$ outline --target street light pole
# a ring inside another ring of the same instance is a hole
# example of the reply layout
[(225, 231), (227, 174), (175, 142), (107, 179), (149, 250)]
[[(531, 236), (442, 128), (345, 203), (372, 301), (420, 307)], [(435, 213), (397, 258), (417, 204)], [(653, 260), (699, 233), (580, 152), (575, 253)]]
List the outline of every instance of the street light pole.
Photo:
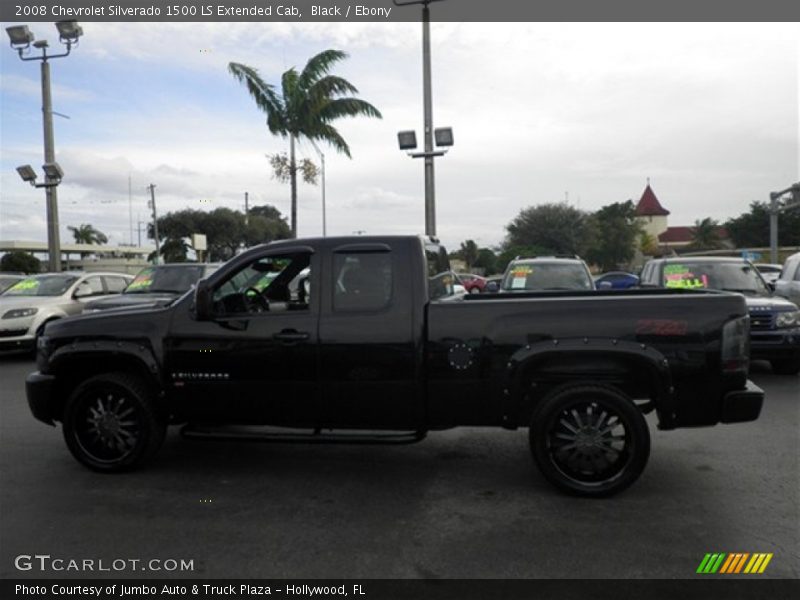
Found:
[[(770, 192), (770, 206), (769, 210), (770, 222), (770, 259), (773, 264), (778, 263), (778, 221), (780, 213), (789, 210), (800, 208), (800, 181), (787, 188), (778, 192)], [(792, 200), (781, 203), (780, 200), (783, 196), (790, 193), (792, 194)]]
[(430, 15), (428, 2), (424, 2), (422, 11), (423, 39), (423, 84), (424, 106), (424, 150), (426, 154), (424, 161), (425, 187), (425, 231), (427, 236), (436, 236), (435, 196), (434, 169), (434, 157), (430, 154), (433, 150), (433, 128), (432, 105), (431, 74), (430, 25)]
[[(47, 60), (46, 45), (42, 47), (43, 55), (41, 63), (42, 107), (43, 116), (44, 154), (45, 163), (53, 163), (55, 158), (50, 75), (50, 65)], [(46, 186), (46, 207), (48, 234), (49, 271), (54, 272), (61, 272), (61, 254), (57, 194), (57, 186)], [(46, 176), (46, 182), (50, 182), (50, 178)]]
[(321, 169), (321, 183), (322, 205), (322, 229), (323, 237), (326, 237), (326, 191), (325, 168), (325, 157), (323, 152), (319, 148), (313, 139), (309, 139), (313, 147), (320, 157)]
[[(45, 177), (45, 182), (35, 187), (45, 187), (48, 239), (49, 271), (54, 272), (61, 272), (61, 255), (57, 195), (57, 187), (63, 174), (59, 167), (56, 172), (46, 167), (55, 163), (55, 156), (49, 59), (60, 58), (69, 55), (73, 46), (76, 46), (83, 33), (82, 28), (74, 21), (60, 21), (56, 23), (60, 40), (66, 47), (66, 53), (47, 55), (48, 42), (44, 40), (34, 41), (35, 37), (26, 25), (17, 25), (6, 28), (12, 48), (17, 51), (20, 59), (24, 61), (37, 60), (41, 61), (41, 74)], [(39, 56), (26, 56), (31, 45), (42, 52)]]

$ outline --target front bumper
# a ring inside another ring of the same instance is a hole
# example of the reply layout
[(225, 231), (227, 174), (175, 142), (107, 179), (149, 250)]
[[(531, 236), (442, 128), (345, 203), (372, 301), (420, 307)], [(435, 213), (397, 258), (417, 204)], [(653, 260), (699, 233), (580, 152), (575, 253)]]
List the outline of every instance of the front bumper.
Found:
[(25, 317), (10, 319), (4, 319), (0, 320), (0, 352), (26, 351), (32, 349), (35, 344), (35, 333), (33, 330), (33, 317)]
[(33, 372), (26, 379), (26, 394), (29, 406), (34, 417), (39, 420), (50, 425), (54, 425), (54, 419), (57, 415), (53, 394), (55, 381), (55, 377), (51, 375), (46, 375), (39, 372)]
[(732, 391), (725, 394), (722, 401), (721, 420), (722, 423), (732, 423), (754, 421), (759, 417), (765, 395), (763, 390), (748, 379), (745, 389)]
[(760, 360), (800, 359), (800, 328), (789, 328), (785, 329), (778, 329), (767, 331), (751, 331), (750, 345), (751, 349), (751, 359)]

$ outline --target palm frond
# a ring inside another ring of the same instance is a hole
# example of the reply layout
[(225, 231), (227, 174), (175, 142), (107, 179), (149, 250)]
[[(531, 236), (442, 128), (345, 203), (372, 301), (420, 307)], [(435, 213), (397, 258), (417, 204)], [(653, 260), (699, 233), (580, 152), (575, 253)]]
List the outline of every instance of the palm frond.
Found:
[(345, 52), (333, 49), (329, 49), (318, 54), (309, 59), (300, 76), (300, 87), (307, 89), (322, 77), (328, 73), (331, 68), (335, 63), (344, 59), (348, 56)]
[[(284, 113), (284, 107), (282, 101), (275, 92), (274, 86), (265, 82), (259, 75), (257, 70), (244, 64), (231, 62), (228, 66), (229, 72), (240, 82), (245, 84), (249, 93), (261, 110), (266, 113), (268, 117), (267, 121), (271, 132), (276, 133), (280, 132), (280, 127), (281, 119), (276, 117)], [(273, 125), (278, 126), (278, 129), (273, 129)]]
[(349, 158), (351, 158), (350, 150), (348, 145), (336, 128), (326, 123), (322, 123), (317, 126), (313, 132), (306, 133), (305, 137), (317, 141), (321, 141), (326, 143), (333, 147), (336, 151), (344, 154)]
[(335, 99), (328, 102), (321, 106), (318, 111), (318, 117), (325, 122), (345, 116), (355, 116), (362, 115), (377, 118), (382, 118), (381, 112), (371, 104), (361, 99), (348, 97)]

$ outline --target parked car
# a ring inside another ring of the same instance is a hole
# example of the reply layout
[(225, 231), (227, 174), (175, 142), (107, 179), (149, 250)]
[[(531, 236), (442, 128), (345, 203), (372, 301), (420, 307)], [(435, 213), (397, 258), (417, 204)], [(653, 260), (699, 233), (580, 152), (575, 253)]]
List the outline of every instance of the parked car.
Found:
[(631, 273), (619, 271), (611, 271), (603, 274), (595, 278), (594, 282), (597, 289), (626, 289), (636, 287), (639, 283), (639, 277)]
[(177, 263), (151, 266), (146, 267), (140, 271), (119, 296), (103, 298), (87, 303), (86, 312), (92, 312), (110, 309), (135, 308), (145, 308), (168, 304), (190, 290), (198, 280), (209, 275), (218, 268), (219, 264)]
[(775, 293), (791, 301), (800, 307), (800, 253), (796, 253), (788, 257), (783, 266), (780, 276), (775, 282)]
[(0, 273), (0, 294), (4, 293), (5, 291), (16, 283), (20, 281), (26, 277), (22, 274), (4, 273)]
[(495, 293), (500, 291), (500, 287), (503, 280), (503, 275), (494, 276), (487, 278), (485, 289), (486, 293), (487, 292)]
[(35, 275), (24, 278), (5, 291), (0, 297), (0, 350), (5, 351), (31, 350), (35, 347), (36, 339), (48, 323), (71, 315), (80, 314), (88, 301), (113, 294), (119, 294), (133, 278), (129, 275), (106, 272), (66, 272)]
[(755, 263), (753, 264), (759, 272), (766, 283), (775, 285), (774, 284), (779, 277), (782, 270), (782, 265), (777, 264)]
[(500, 291), (507, 292), (545, 291), (566, 290), (584, 291), (596, 289), (589, 270), (584, 261), (577, 257), (542, 256), (542, 257), (523, 258), (519, 257), (509, 262), (503, 277)]
[[(61, 421), (67, 447), (82, 465), (104, 473), (130, 469), (153, 457), (164, 439), (168, 424), (184, 424), (184, 436), (206, 438), (374, 442), (420, 441), (428, 432), (460, 426), (528, 427), (533, 458), (547, 480), (565, 491), (591, 496), (614, 494), (633, 483), (645, 468), (650, 450), (649, 427), (644, 415), (653, 411), (661, 430), (750, 421), (758, 418), (765, 393), (747, 380), (748, 313), (742, 295), (678, 290), (624, 290), (614, 293), (561, 291), (547, 294), (475, 294), (456, 297), (446, 251), (431, 239), (408, 236), (360, 236), (285, 240), (259, 246), (238, 255), (171, 305), (146, 311), (105, 311), (49, 324), (38, 346), (37, 371), (26, 378), (27, 398), (34, 417), (50, 424)], [(311, 297), (294, 299), (287, 288), (307, 268)], [(261, 292), (238, 284), (279, 266), (279, 272)]]
[(795, 304), (784, 298), (774, 295), (755, 267), (747, 259), (732, 257), (703, 257), (694, 256), (651, 260), (645, 265), (642, 275), (642, 284), (662, 287), (682, 289), (713, 289), (744, 294), (750, 317), (750, 342), (752, 359), (769, 360), (775, 373), (792, 375), (800, 372), (800, 312)]
[(483, 293), (486, 287), (487, 279), (479, 275), (467, 273), (458, 273), (457, 275), (463, 284), (467, 293), (473, 294), (478, 293)]

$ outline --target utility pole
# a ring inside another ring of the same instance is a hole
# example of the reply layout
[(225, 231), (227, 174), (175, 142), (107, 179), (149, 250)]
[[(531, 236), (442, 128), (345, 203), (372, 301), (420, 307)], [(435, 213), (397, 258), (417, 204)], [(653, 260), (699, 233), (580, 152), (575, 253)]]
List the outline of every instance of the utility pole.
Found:
[(151, 195), (151, 199), (149, 203), (150, 207), (152, 210), (152, 215), (154, 231), (154, 235), (156, 251), (154, 264), (160, 264), (160, 256), (159, 252), (160, 248), (157, 220), (156, 202), (154, 192), (155, 188), (155, 184), (150, 184), (147, 189), (149, 189)]
[(245, 226), (247, 226), (249, 222), (249, 196), (248, 192), (244, 192), (244, 199), (245, 215), (244, 220), (245, 222)]

